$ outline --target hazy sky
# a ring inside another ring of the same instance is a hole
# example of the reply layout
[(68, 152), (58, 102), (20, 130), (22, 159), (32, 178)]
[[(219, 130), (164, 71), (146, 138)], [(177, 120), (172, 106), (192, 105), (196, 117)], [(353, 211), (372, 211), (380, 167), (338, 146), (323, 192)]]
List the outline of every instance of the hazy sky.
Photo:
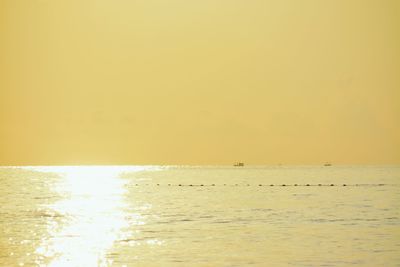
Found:
[(326, 162), (352, 164), (371, 164), (400, 163), (400, 1), (396, 0), (200, 0), (0, 0), (0, 165), (71, 164), (230, 164), (237, 160), (252, 164), (309, 164)]

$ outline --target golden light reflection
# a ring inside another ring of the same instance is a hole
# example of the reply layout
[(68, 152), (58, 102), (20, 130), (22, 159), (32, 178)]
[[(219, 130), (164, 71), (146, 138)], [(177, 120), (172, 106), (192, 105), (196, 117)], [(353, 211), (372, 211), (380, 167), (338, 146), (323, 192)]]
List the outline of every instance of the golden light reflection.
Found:
[[(106, 257), (108, 251), (116, 240), (128, 238), (129, 233), (123, 229), (128, 227), (128, 214), (126, 214), (126, 203), (124, 199), (126, 180), (119, 177), (122, 170), (118, 167), (48, 167), (47, 170), (59, 173), (62, 178), (54, 189), (64, 198), (48, 207), (56, 215), (49, 219), (48, 230), (50, 238), (42, 241), (41, 246), (36, 249), (36, 253), (44, 259), (51, 259), (38, 263), (40, 266), (107, 266), (112, 264), (111, 260)], [(139, 167), (133, 170), (140, 170)]]

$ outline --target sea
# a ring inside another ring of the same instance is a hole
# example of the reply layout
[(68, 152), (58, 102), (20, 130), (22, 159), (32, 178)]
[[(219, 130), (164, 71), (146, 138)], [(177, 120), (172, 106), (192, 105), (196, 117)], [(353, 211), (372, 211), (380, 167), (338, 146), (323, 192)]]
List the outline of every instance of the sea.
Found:
[(360, 266), (383, 267), (400, 266), (400, 166), (334, 166), (327, 166), (68, 166), (0, 167), (0, 266), (64, 266), (68, 267), (115, 266), (278, 266)]

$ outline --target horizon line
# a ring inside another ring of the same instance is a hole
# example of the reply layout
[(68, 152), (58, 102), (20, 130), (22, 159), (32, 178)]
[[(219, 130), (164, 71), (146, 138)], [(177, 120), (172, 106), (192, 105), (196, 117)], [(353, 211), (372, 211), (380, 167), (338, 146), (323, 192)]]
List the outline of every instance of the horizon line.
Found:
[(182, 167), (209, 167), (213, 166), (217, 167), (234, 167), (239, 169), (245, 167), (273, 166), (282, 166), (280, 167), (289, 166), (320, 166), (324, 167), (345, 166), (400, 166), (400, 163), (368, 163), (364, 164), (356, 163), (340, 163), (336, 164), (332, 163), (328, 163), (331, 165), (324, 165), (327, 163), (313, 163), (311, 164), (246, 164), (243, 166), (234, 166), (234, 164), (54, 164), (44, 165), (40, 164), (26, 165), (4, 165), (0, 164), (0, 168), (15, 167), (59, 167), (63, 166), (68, 167), (68, 166), (75, 167), (97, 167), (102, 166), (107, 167), (111, 167), (148, 166)]

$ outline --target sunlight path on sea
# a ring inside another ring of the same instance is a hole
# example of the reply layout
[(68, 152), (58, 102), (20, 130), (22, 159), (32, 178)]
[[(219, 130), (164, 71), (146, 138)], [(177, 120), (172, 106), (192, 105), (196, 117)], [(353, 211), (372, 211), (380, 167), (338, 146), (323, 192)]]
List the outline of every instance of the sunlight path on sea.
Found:
[(42, 240), (41, 245), (36, 249), (36, 253), (44, 259), (51, 259), (50, 261), (38, 263), (41, 266), (107, 266), (112, 265), (112, 260), (107, 259), (107, 252), (113, 245), (115, 241), (128, 238), (129, 233), (123, 230), (128, 227), (127, 215), (124, 210), (127, 204), (124, 199), (126, 180), (120, 178), (121, 168), (115, 167), (79, 166), (81, 167), (48, 167), (53, 171), (59, 174), (62, 178), (54, 189), (63, 199), (47, 207), (60, 219), (58, 222), (49, 220), (48, 228), (49, 238)]

